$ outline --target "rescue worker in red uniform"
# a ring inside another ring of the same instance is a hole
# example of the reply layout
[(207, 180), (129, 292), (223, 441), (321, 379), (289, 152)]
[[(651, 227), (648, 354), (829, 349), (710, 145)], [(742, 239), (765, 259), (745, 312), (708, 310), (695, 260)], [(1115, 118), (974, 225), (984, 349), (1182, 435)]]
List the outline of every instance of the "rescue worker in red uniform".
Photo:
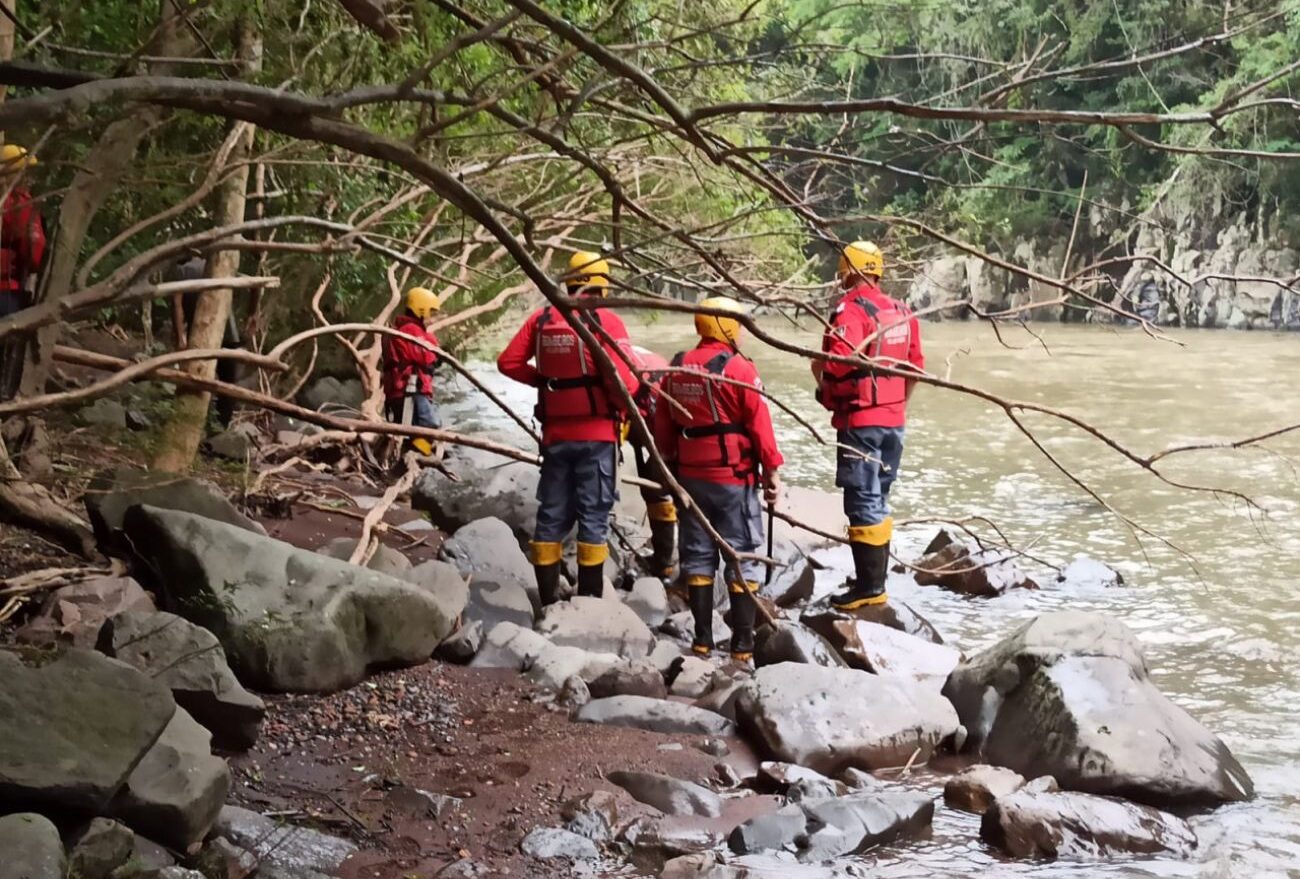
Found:
[[(751, 553), (761, 549), (763, 534), (759, 488), (768, 504), (775, 503), (780, 484), (778, 469), (783, 463), (755, 364), (737, 351), (742, 327), (736, 318), (698, 313), (694, 323), (701, 342), (692, 350), (677, 354), (671, 365), (680, 370), (667, 373), (662, 382), (663, 393), (678, 405), (662, 399), (656, 409), (655, 432), (657, 447), (712, 527), (735, 551)], [(695, 625), (692, 649), (698, 655), (708, 655), (713, 649), (714, 580), (719, 561), (719, 549), (693, 515), (682, 516), (679, 529), (679, 555)], [(731, 657), (740, 663), (752, 659), (759, 563), (745, 561), (739, 579), (728, 569), (732, 622)], [(702, 300), (701, 307), (740, 314), (742, 304), (723, 296)]]
[[(560, 311), (548, 305), (533, 313), (499, 355), (498, 368), (504, 375), (538, 389), (537, 417), (542, 426), (542, 462), (538, 490), (539, 510), (530, 549), (542, 605), (558, 599), (563, 540), (577, 523), (578, 595), (598, 597), (602, 594), (610, 513), (617, 498), (617, 455), (624, 409), (614, 378), (603, 374), (592, 353)], [(615, 365), (618, 377), (633, 395), (638, 391), (638, 380), (617, 349), (628, 344), (628, 333), (621, 319), (609, 310), (597, 308), (576, 312), (573, 319), (585, 322)], [(578, 252), (571, 257), (565, 282), (570, 295), (602, 297), (609, 293), (609, 264), (596, 253)]]
[[(383, 342), (382, 374), (387, 417), (390, 422), (430, 428), (442, 428), (441, 417), (433, 398), (433, 371), (438, 362), (437, 353), (409, 339), (386, 335)], [(426, 326), (440, 310), (440, 301), (437, 295), (426, 288), (414, 287), (407, 291), (404, 312), (395, 319), (393, 326), (398, 331), (438, 347), (438, 339)], [(432, 444), (426, 438), (413, 438), (410, 444), (422, 454), (429, 455), (433, 452)]]
[[(651, 533), (651, 555), (642, 561), (649, 575), (670, 581), (675, 573), (673, 562), (678, 518), (676, 507), (671, 494), (664, 486), (664, 482), (650, 458), (644, 440), (633, 430), (629, 436), (639, 477), (661, 485), (659, 489), (641, 488), (641, 494), (647, 509), (647, 516)], [(636, 345), (630, 345), (624, 349), (637, 370), (640, 387), (636, 395), (638, 410), (647, 425), (653, 430), (658, 402), (657, 392), (670, 362), (655, 352)]]
[[(887, 602), (886, 581), (893, 521), (888, 504), (890, 490), (897, 477), (902, 456), (907, 404), (915, 385), (915, 379), (880, 373), (876, 369), (829, 361), (813, 361), (813, 373), (818, 383), (818, 402), (831, 411), (838, 442), (836, 485), (842, 488), (855, 570), (844, 591), (832, 596), (832, 606), (844, 610)], [(832, 313), (821, 345), (825, 354), (868, 358), (883, 367), (924, 370), (924, 362), (918, 322), (908, 306), (884, 293), (878, 285), (884, 269), (882, 251), (871, 242), (853, 242), (842, 250), (837, 274), (844, 293)]]
[[(0, 148), (0, 191), (8, 190), (0, 216), (0, 319), (30, 306), (46, 246), (46, 238), (42, 219), (30, 192), (22, 182), (22, 173), (37, 164), (37, 158), (20, 145), (7, 144)], [(22, 337), (0, 341), (0, 400), (10, 399), (19, 387), (26, 344)]]

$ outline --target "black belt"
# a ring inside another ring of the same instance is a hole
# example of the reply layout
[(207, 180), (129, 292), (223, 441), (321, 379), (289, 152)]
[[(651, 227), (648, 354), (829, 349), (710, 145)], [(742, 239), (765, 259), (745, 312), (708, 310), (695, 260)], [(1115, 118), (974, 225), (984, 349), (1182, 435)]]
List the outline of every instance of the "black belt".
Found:
[(731, 434), (739, 434), (748, 435), (748, 431), (744, 426), (736, 424), (715, 424), (710, 426), (698, 427), (683, 427), (680, 432), (683, 437), (690, 439), (713, 437)]

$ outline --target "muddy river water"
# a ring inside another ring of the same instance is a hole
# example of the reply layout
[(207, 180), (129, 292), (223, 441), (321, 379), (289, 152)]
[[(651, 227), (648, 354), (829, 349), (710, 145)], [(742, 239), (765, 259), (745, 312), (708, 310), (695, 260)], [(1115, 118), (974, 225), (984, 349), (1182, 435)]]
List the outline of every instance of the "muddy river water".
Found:
[[(990, 600), (964, 599), (896, 577), (889, 589), (914, 604), (954, 643), (970, 654), (998, 640), (1020, 621), (1047, 610), (1074, 608), (1105, 612), (1121, 618), (1143, 641), (1156, 684), (1226, 741), (1256, 781), (1257, 799), (1193, 819), (1202, 843), (1193, 861), (1147, 859), (1104, 865), (1007, 863), (989, 855), (977, 840), (978, 820), (940, 809), (932, 843), (910, 847), (895, 861), (875, 859), (870, 876), (1082, 876), (1247, 877), (1300, 876), (1300, 483), (1300, 431), (1251, 449), (1202, 451), (1167, 459), (1161, 466), (1175, 480), (1239, 491), (1253, 498), (1262, 510), (1221, 495), (1174, 488), (1144, 472), (1084, 433), (1032, 414), (1025, 417), (1049, 451), (1113, 505), (1155, 536), (1136, 539), (1133, 531), (1056, 470), (999, 409), (972, 397), (922, 387), (913, 402), (903, 472), (893, 498), (897, 517), (989, 517), (1017, 542), (1052, 561), (1067, 562), (1081, 552), (1108, 562), (1124, 572), (1126, 588), (1024, 592)], [(1048, 349), (1023, 332), (1006, 332), (1007, 349), (983, 325), (927, 324), (923, 332), (931, 371), (1006, 397), (1053, 406), (1084, 418), (1142, 455), (1183, 443), (1243, 438), (1300, 420), (1300, 339), (1294, 335), (1216, 331), (1171, 333), (1172, 341), (1156, 341), (1135, 330), (1049, 325), (1038, 329)], [(807, 363), (750, 341), (746, 346), (770, 389), (822, 430), (826, 414), (811, 399)], [(790, 418), (776, 414), (790, 482), (833, 490), (833, 455)], [(692, 342), (684, 321), (667, 318), (631, 329), (636, 341), (667, 355)], [(483, 398), (467, 394), (448, 411), (452, 425), (511, 432)], [(531, 391), (503, 379), (485, 361), (478, 372), (522, 409), (530, 405)], [(918, 525), (898, 534), (900, 555), (914, 558), (935, 529)], [(770, 331), (815, 344), (815, 336), (772, 321)]]

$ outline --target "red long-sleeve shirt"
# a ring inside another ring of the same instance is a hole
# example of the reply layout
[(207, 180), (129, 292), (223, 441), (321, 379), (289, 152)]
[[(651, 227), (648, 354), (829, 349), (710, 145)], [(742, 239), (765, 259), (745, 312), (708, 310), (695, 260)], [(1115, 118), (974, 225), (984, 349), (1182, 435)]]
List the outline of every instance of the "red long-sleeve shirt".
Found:
[[(438, 360), (436, 353), (407, 339), (385, 335), (383, 343), (383, 378), (385, 399), (397, 399), (406, 395), (410, 375), (414, 373), (420, 375), (418, 393), (431, 396), (433, 392), (432, 371)], [(395, 329), (408, 335), (422, 339), (435, 346), (439, 344), (435, 335), (424, 327), (419, 319), (409, 314), (402, 314), (394, 323)]]
[[(857, 295), (867, 298), (883, 312), (901, 310), (909, 315), (903, 323), (909, 337), (902, 343), (882, 342), (884, 351), (897, 346), (900, 350), (894, 355), (898, 361), (909, 363), (919, 371), (924, 369), (924, 358), (918, 319), (902, 303), (893, 299), (872, 284), (863, 284), (845, 293), (831, 316), (832, 330), (824, 333), (822, 352), (839, 356), (863, 356), (865, 352), (859, 349), (864, 339), (871, 337), (881, 329), (878, 323), (862, 308), (850, 303)], [(832, 425), (839, 430), (870, 426), (887, 427), (902, 427), (906, 421), (906, 399), (899, 402), (833, 413)], [(823, 365), (824, 375), (843, 377), (858, 367), (826, 360)], [(881, 336), (890, 336), (901, 331), (903, 327), (890, 325)]]
[[(774, 432), (769, 407), (761, 391), (762, 383), (754, 364), (743, 356), (737, 355), (728, 360), (721, 374), (726, 381), (713, 381), (712, 388), (720, 423), (741, 425), (744, 429), (752, 446), (754, 459), (765, 473), (773, 472), (784, 463)], [(680, 465), (678, 453), (682, 426), (675, 417), (676, 407), (666, 401), (660, 401), (655, 410), (654, 428), (656, 443), (665, 460), (675, 466), (679, 476), (728, 484), (743, 484), (747, 481), (731, 467), (692, 467)], [(702, 367), (719, 354), (731, 351), (730, 346), (714, 340), (703, 340), (697, 347), (682, 356), (681, 365)], [(665, 392), (671, 396), (674, 374), (669, 373), (661, 384)]]
[[(542, 308), (530, 315), (498, 357), (497, 365), (500, 372), (510, 378), (533, 387), (540, 387), (543, 378), (536, 365), (538, 321), (548, 308)], [(618, 442), (618, 426), (616, 420), (606, 415), (564, 417), (546, 416), (542, 422), (542, 440), (544, 445), (567, 441)], [(605, 309), (596, 309), (589, 313), (598, 321), (610, 338), (606, 340), (599, 331), (594, 332), (613, 362), (620, 378), (631, 394), (635, 395), (639, 386), (638, 380), (616, 349), (628, 343), (629, 337), (625, 325), (617, 315)], [(625, 411), (621, 395), (612, 379), (600, 371), (590, 351), (583, 346), (588, 371), (593, 374), (600, 372), (610, 408), (617, 413)], [(549, 309), (549, 320), (565, 320), (556, 309)]]
[(19, 291), (26, 277), (36, 272), (42, 262), (46, 246), (46, 239), (42, 220), (30, 193), (25, 187), (15, 186), (10, 190), (3, 207), (3, 215), (0, 219), (0, 291)]

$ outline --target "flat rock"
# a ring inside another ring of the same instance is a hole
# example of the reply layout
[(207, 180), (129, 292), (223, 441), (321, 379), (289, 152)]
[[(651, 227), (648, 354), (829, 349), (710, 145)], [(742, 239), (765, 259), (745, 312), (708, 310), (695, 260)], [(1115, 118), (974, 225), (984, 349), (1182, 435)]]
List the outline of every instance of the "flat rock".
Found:
[(219, 641), (212, 633), (174, 614), (149, 611), (118, 614), (100, 630), (99, 651), (128, 663), (167, 686), (178, 704), (211, 732), (218, 747), (229, 750), (244, 750), (255, 742), (265, 711), (264, 701), (243, 688), (229, 667)]
[(0, 817), (0, 853), (4, 854), (0, 862), (0, 879), (65, 879), (68, 865), (58, 829), (46, 817), (33, 813), (16, 813)]
[(398, 575), (402, 579), (416, 586), (433, 596), (447, 614), (459, 616), (463, 613), (471, 620), (478, 618), (468, 614), (467, 608), (470, 600), (470, 589), (465, 577), (453, 564), (439, 560), (427, 560)]
[(180, 851), (203, 839), (221, 810), (231, 786), (231, 777), (225, 760), (211, 754), (209, 732), (178, 707), (170, 722), (158, 740), (136, 767), (109, 807), (109, 813), (140, 833)]
[(761, 667), (742, 688), (736, 707), (738, 724), (758, 749), (779, 759), (831, 774), (851, 766), (868, 769), (905, 765), (917, 751), (924, 762), (935, 748), (957, 731), (958, 719), (951, 705), (930, 687), (904, 678), (879, 676), (853, 669), (824, 667), (793, 662)]
[(221, 642), (240, 681), (262, 691), (328, 692), (356, 684), (370, 667), (423, 663), (454, 626), (458, 610), (424, 589), (407, 582), (191, 514), (138, 506), (127, 513), (126, 530), (136, 547), (147, 547), (151, 565), (170, 609), (213, 632)]
[(750, 819), (734, 828), (727, 840), (730, 849), (738, 854), (787, 849), (793, 850), (797, 840), (804, 836), (807, 830), (807, 819), (802, 808), (796, 804), (790, 804), (771, 813)]
[(721, 815), (722, 801), (715, 793), (695, 783), (655, 773), (628, 771), (617, 771), (606, 774), (607, 781), (622, 788), (635, 799), (669, 815), (694, 815), (708, 817), (717, 817)]
[(521, 545), (529, 539), (535, 522), (538, 504), (536, 499), (539, 471), (536, 466), (502, 457), (493, 453), (467, 447), (453, 446), (444, 454), (443, 469), (425, 468), (411, 490), (411, 500), (413, 509), (428, 512), (433, 523), (449, 534), (474, 521), (493, 516), (500, 517), (510, 527), (517, 545)]
[(669, 614), (669, 605), (666, 591), (662, 581), (654, 577), (643, 577), (636, 580), (629, 591), (622, 596), (623, 602), (651, 629), (656, 629), (663, 624)]
[(785, 620), (777, 620), (774, 625), (765, 626), (759, 630), (754, 657), (755, 667), (787, 662), (804, 663), (832, 667), (844, 667), (845, 662), (826, 639), (805, 625)]
[(623, 603), (615, 599), (576, 597), (570, 600), (555, 603), (545, 608), (536, 626), (536, 630), (556, 645), (577, 647), (589, 651), (614, 654), (630, 658), (645, 658), (655, 644), (654, 636), (637, 615)]
[(1035, 793), (1021, 791), (998, 797), (983, 817), (980, 830), (982, 839), (1016, 858), (1043, 858), (1102, 859), (1119, 855), (1148, 854), (1171, 854), (1184, 858), (1198, 846), (1193, 829), (1182, 819), (1149, 807), (1117, 799), (1073, 792)]
[(72, 841), (68, 859), (69, 875), (81, 879), (106, 879), (112, 871), (128, 861), (134, 850), (135, 834), (122, 824), (107, 818), (94, 818)]
[(672, 679), (670, 690), (672, 695), (690, 698), (701, 697), (713, 687), (714, 676), (718, 671), (717, 666), (707, 660), (697, 656), (684, 656)]
[(883, 791), (854, 794), (841, 797), (804, 801), (801, 805), (808, 823), (808, 847), (800, 854), (801, 860), (818, 861), (859, 853), (869, 848), (901, 838), (915, 837), (928, 831), (933, 817), (934, 803), (927, 794), (914, 791)]
[(265, 535), (263, 527), (239, 511), (213, 482), (190, 477), (122, 468), (97, 474), (88, 487), (83, 499), (89, 520), (100, 548), (107, 554), (132, 558), (132, 545), (123, 535), (124, 520), (128, 509), (140, 505), (189, 513), (237, 527), (256, 534)]
[(1104, 615), (1069, 611), (1043, 615), (1019, 627), (1012, 635), (955, 669), (944, 688), (968, 732), (964, 749), (1029, 777), (1053, 775), (1064, 789), (1115, 795), (1156, 805), (1208, 805), (1251, 798), (1254, 784), (1224, 743), (1162, 694), (1150, 680), (1140, 645), (1123, 623)]
[(834, 647), (848, 666), (884, 676), (899, 676), (923, 682), (938, 689), (942, 687), (949, 675), (962, 658), (960, 652), (946, 645), (933, 643), (923, 638), (880, 624), (853, 618), (833, 622), (834, 632), (839, 638)]
[(982, 764), (978, 764), (967, 768), (946, 782), (944, 790), (945, 803), (953, 808), (978, 814), (986, 813), (995, 799), (1021, 789), (1027, 783), (1024, 777), (1010, 769)]
[(51, 659), (43, 656), (29, 664), (18, 653), (0, 650), (0, 779), (0, 805), (24, 803), (99, 815), (167, 727), (177, 706), (168, 688), (128, 665), (93, 652), (72, 648)]
[(232, 806), (227, 806), (220, 810), (212, 835), (222, 837), (254, 854), (259, 860), (259, 875), (269, 869), (301, 874), (304, 870), (333, 875), (356, 847), (349, 841), (306, 828), (279, 822), (252, 811)]
[(625, 660), (613, 666), (592, 681), (589, 686), (591, 697), (600, 699), (614, 696), (629, 695), (642, 696), (657, 699), (665, 699), (668, 695), (663, 676), (658, 669), (647, 660)]
[(466, 618), (481, 622), (485, 631), (489, 631), (500, 622), (508, 622), (529, 629), (533, 628), (535, 616), (534, 606), (527, 589), (516, 582), (501, 583), (475, 574), (468, 587), (468, 601), (465, 608)]
[[(365, 566), (370, 570), (396, 577), (405, 578), (412, 568), (411, 562), (398, 550), (380, 543)], [(317, 549), (319, 553), (331, 558), (347, 562), (359, 543), (357, 538), (343, 536), (333, 539)]]
[(561, 858), (573, 861), (595, 860), (599, 858), (599, 851), (592, 840), (584, 836), (559, 828), (536, 828), (525, 837), (520, 844), (521, 851), (528, 856), (540, 859), (557, 859)]
[(90, 649), (95, 647), (100, 629), (107, 620), (120, 613), (131, 610), (155, 610), (153, 597), (131, 577), (97, 577), (62, 587), (48, 595), (39, 612), (15, 632), (17, 642), (39, 646), (68, 645)]
[(527, 593), (534, 607), (540, 606), (534, 570), (507, 522), (493, 515), (469, 523), (457, 529), (453, 535), (445, 541), (440, 551), (440, 558), (454, 565), (461, 574), (470, 578), (471, 583), (478, 579), (521, 588)]
[(735, 724), (720, 715), (691, 705), (639, 696), (617, 696), (601, 699), (594, 699), (575, 714), (575, 721), (630, 727), (668, 734), (685, 734), (715, 736), (728, 736), (735, 733)]

